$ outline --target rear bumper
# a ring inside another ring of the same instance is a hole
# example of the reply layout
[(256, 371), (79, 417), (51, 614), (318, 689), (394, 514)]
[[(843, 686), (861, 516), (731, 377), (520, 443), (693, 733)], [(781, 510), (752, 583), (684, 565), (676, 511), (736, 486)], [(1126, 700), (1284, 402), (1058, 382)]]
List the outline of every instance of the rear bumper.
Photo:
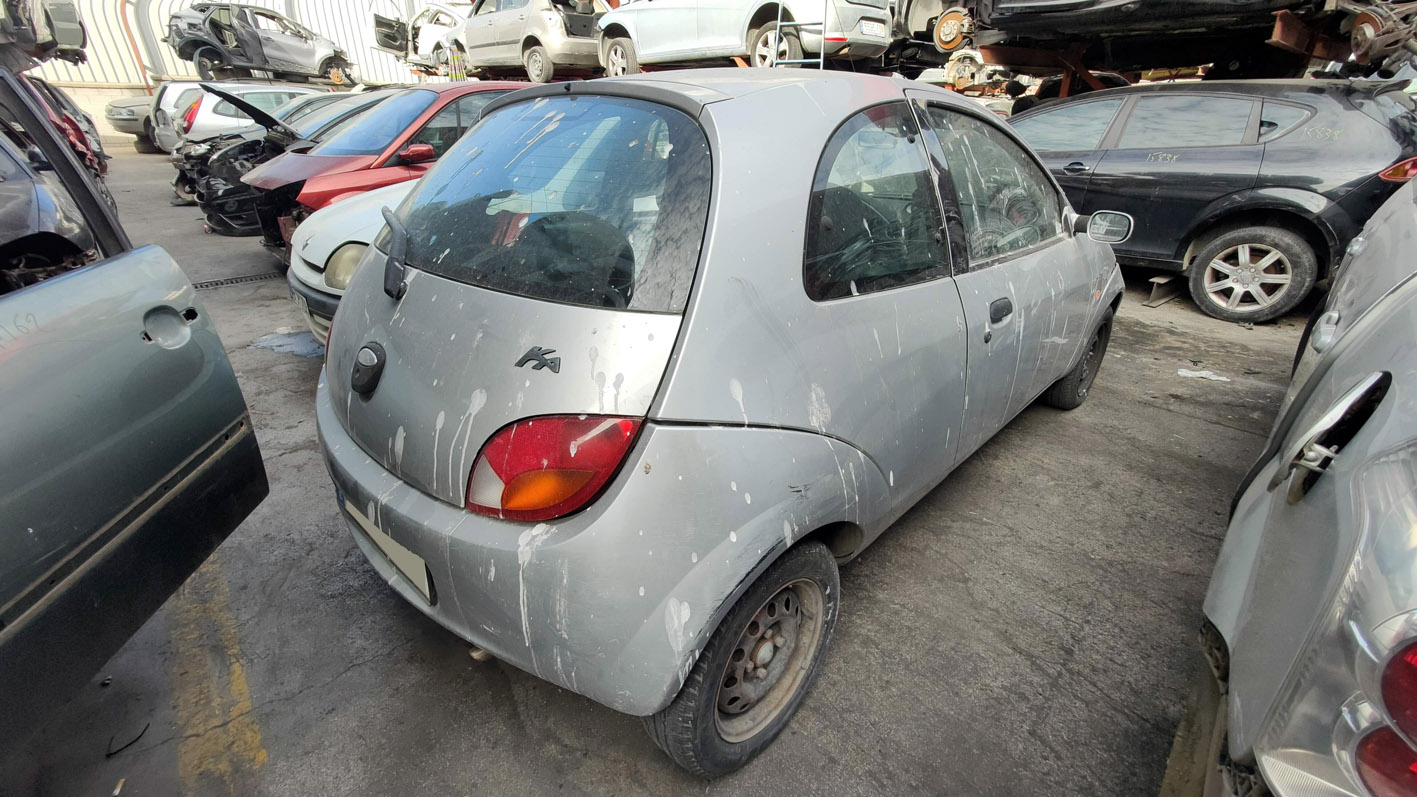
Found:
[(37, 719), (59, 706), (80, 688), (172, 594), (268, 494), (269, 488), (260, 452), (248, 417), (242, 419), (225, 440), (219, 437), (162, 486), (154, 485), (150, 504), (136, 506), (122, 528), (38, 602), (0, 632), (0, 674), (5, 710), (0, 713), (0, 737), (17, 741), (37, 726)]
[[(835, 3), (833, 7), (837, 24), (828, 27), (825, 44), (825, 53), (829, 57), (851, 60), (874, 58), (883, 55), (890, 47), (891, 16), (889, 10), (847, 3)], [(803, 30), (801, 37), (805, 49), (810, 52), (819, 52), (824, 38), (810, 27)], [(881, 35), (864, 33), (862, 22), (875, 22), (881, 25)]]
[(600, 66), (598, 41), (594, 38), (573, 37), (561, 35), (554, 38), (549, 37), (546, 46), (552, 61), (558, 67), (596, 68)]

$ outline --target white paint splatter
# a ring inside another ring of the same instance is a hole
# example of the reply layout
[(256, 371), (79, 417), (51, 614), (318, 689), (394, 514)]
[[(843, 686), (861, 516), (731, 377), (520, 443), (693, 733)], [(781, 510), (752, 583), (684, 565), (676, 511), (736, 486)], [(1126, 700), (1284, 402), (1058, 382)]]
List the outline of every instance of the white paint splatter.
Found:
[(878, 354), (882, 357), (884, 357), (884, 354), (877, 330), (877, 329), (873, 327), (872, 331), (874, 339), (878, 349)]
[(790, 546), (792, 541), (792, 534), (793, 528), (791, 522), (785, 519), (782, 524), (783, 528), (783, 535), (785, 543)]
[(889, 484), (892, 488), (894, 485), (894, 475), (893, 470), (889, 472)]
[(394, 459), (394, 464), (396, 469), (401, 468), (401, 462), (404, 452), (406, 433), (405, 429), (401, 424), (396, 432), (393, 449)]
[(736, 481), (732, 481), (731, 480), (730, 485), (731, 490), (736, 492), (738, 488), (737, 487)]
[(740, 381), (736, 377), (730, 379), (729, 386), (729, 392), (740, 408), (743, 419), (745, 425), (749, 422), (745, 407), (743, 387)]
[(809, 405), (807, 409), (809, 423), (820, 432), (825, 433), (827, 424), (830, 422), (832, 413), (824, 390), (819, 384), (813, 383), (810, 389)]
[(688, 641), (686, 636), (687, 624), (692, 613), (688, 604), (671, 596), (666, 604), (665, 613), (665, 626), (670, 644), (676, 655), (682, 652)]
[(433, 471), (431, 483), (435, 486), (437, 485), (438, 443), (440, 434), (446, 419), (446, 415), (445, 411), (440, 410), (437, 415), (435, 421), (435, 436), (433, 448)]
[(489, 567), (488, 579), (490, 583), (495, 580), (495, 560), (492, 560)]
[(638, 592), (639, 596), (643, 597), (645, 594), (645, 589), (643, 586), (639, 586)]
[(738, 538), (735, 531), (731, 531), (729, 537), (731, 542), (737, 542)]
[(524, 573), (527, 566), (532, 560), (536, 549), (555, 528), (547, 524), (541, 523), (521, 533), (518, 538), (519, 593), (521, 620), (525, 643), (530, 649), (529, 624), (528, 619), (526, 587)]
[(745, 491), (744, 495), (746, 503), (750, 505), (752, 501), (751, 500), (751, 494), (746, 492)]
[(697, 552), (691, 552), (691, 563), (697, 563), (699, 558)]

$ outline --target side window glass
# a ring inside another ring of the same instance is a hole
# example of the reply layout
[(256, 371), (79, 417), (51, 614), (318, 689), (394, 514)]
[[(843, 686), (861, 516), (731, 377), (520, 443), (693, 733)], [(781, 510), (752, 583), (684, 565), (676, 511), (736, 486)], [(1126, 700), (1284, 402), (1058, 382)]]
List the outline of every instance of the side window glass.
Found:
[(455, 103), (459, 111), (459, 136), (478, 121), (482, 108), (495, 99), (501, 96), (506, 92), (480, 92), (464, 96)]
[(971, 263), (975, 268), (988, 261), (1034, 246), (1062, 233), (1062, 206), (1056, 191), (1044, 172), (1022, 148), (985, 122), (937, 105), (928, 105), (927, 117), (940, 142), (948, 175), (958, 202), (966, 234)]
[(483, 0), (477, 7), (473, 16), (478, 16), (493, 13), (498, 10), (498, 0)]
[(834, 133), (819, 161), (809, 208), (804, 259), (804, 284), (809, 297), (818, 301), (889, 289), (951, 274), (941, 234), (941, 220), (929, 170), (916, 125), (906, 103), (898, 102), (874, 107), (851, 118)]
[(413, 144), (428, 144), (432, 146), (437, 156), (441, 157), (461, 135), (462, 129), (458, 122), (458, 103), (450, 103), (431, 119), (408, 143)]
[(1035, 151), (1046, 152), (1086, 151), (1098, 149), (1106, 132), (1123, 103), (1122, 98), (1069, 105), (1011, 122), (1015, 130)]
[(1248, 99), (1194, 95), (1157, 96), (1141, 97), (1129, 115), (1126, 126), (1117, 145), (1117, 149), (1141, 149), (1220, 146), (1241, 144), (1245, 140), (1254, 103)]
[(1309, 111), (1297, 106), (1280, 103), (1265, 101), (1262, 107), (1261, 120), (1259, 130), (1259, 142), (1265, 142), (1279, 138), (1309, 117)]

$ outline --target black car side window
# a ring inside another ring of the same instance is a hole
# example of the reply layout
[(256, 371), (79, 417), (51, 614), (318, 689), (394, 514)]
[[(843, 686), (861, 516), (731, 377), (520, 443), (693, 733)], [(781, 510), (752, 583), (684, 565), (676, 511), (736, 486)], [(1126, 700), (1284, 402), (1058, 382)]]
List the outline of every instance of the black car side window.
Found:
[(904, 101), (872, 107), (848, 119), (832, 136), (819, 162), (809, 206), (804, 257), (804, 288), (811, 299), (821, 301), (894, 288), (950, 275), (950, 262), (946, 254), (942, 223), (921, 137), (912, 114)]
[(983, 121), (940, 105), (926, 105), (926, 119), (938, 138), (948, 173), (945, 183), (951, 186), (961, 214), (968, 247), (971, 270), (989, 262), (1037, 245), (1062, 233), (1061, 203), (1051, 181), (1026, 152), (1002, 133)]
[(1125, 128), (1117, 144), (1116, 149), (1158, 149), (1225, 146), (1246, 143), (1255, 101), (1241, 98), (1188, 94), (1141, 96), (1128, 116)]
[(1048, 152), (1090, 151), (1098, 149), (1105, 134), (1123, 103), (1121, 98), (1066, 105), (1010, 122), (1011, 126), (1035, 151)]

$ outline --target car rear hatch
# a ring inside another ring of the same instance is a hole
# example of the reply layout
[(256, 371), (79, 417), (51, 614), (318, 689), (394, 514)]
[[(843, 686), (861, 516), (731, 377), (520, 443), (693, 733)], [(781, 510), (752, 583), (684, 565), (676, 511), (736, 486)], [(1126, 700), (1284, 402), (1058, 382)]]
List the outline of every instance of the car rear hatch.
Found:
[[(397, 211), (398, 233), (385, 227), (351, 281), (334, 322), (326, 378), (336, 416), (362, 449), (404, 480), (437, 499), (464, 506), (469, 476), (485, 443), (509, 424), (545, 416), (566, 416), (584, 424), (644, 418), (668, 367), (704, 239), (712, 168), (707, 141), (696, 121), (678, 110), (639, 100), (594, 96), (558, 96), (514, 103), (492, 112), (427, 174)], [(377, 351), (381, 370), (373, 387), (351, 388), (362, 349), (366, 361)], [(400, 299), (400, 259), (388, 255), (406, 240)]]

